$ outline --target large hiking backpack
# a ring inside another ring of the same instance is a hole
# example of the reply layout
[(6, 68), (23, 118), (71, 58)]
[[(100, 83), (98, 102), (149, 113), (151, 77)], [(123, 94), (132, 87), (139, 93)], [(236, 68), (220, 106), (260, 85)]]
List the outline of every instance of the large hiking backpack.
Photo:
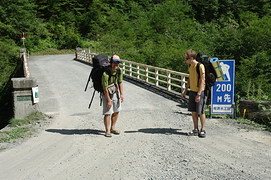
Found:
[(203, 64), (205, 68), (205, 89), (206, 91), (210, 90), (213, 85), (214, 85), (216, 81), (217, 75), (213, 66), (211, 62), (210, 63), (210, 58), (208, 56), (201, 52), (199, 52), (196, 57), (196, 60), (199, 62), (196, 67), (196, 70), (198, 74), (198, 77), (200, 77), (200, 72), (199, 68), (200, 64)]
[(109, 71), (110, 63), (108, 59), (108, 56), (104, 55), (95, 55), (92, 60), (93, 64), (93, 68), (90, 74), (90, 76), (92, 80), (94, 89), (99, 92), (103, 92), (102, 83), (102, 76), (104, 72), (108, 72)]
[[(97, 55), (92, 58), (93, 66), (93, 68), (90, 73), (87, 84), (86, 85), (85, 90), (86, 92), (90, 79), (92, 79), (93, 87), (94, 87), (94, 91), (88, 108), (90, 108), (91, 104), (92, 104), (95, 93), (97, 90), (99, 93), (103, 93), (102, 80), (103, 73), (106, 72), (109, 76), (109, 80), (112, 76), (110, 72), (110, 62), (107, 55)], [(120, 75), (120, 71), (118, 68), (116, 75), (113, 76), (118, 76), (119, 73)], [(100, 106), (102, 102), (102, 101), (101, 97), (100, 100)]]

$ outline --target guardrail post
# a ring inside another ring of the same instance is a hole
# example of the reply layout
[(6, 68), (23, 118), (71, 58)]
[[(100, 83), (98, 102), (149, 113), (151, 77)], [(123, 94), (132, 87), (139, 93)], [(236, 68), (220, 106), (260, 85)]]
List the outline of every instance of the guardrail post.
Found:
[(170, 91), (171, 91), (171, 73), (169, 72), (167, 72), (167, 90)]
[(122, 62), (123, 75), (124, 73), (125, 75), (126, 66), (125, 62)]
[(145, 79), (146, 77), (145, 81), (148, 82), (149, 80), (148, 73), (149, 75), (149, 69), (150, 68), (146, 67), (145, 72)]
[(156, 68), (155, 71), (155, 85), (158, 86), (159, 86), (159, 80), (158, 82), (159, 78), (159, 72)]
[(140, 73), (139, 69), (140, 69), (139, 65), (137, 65), (137, 79), (141, 79), (140, 78), (139, 72)]
[(86, 61), (89, 62), (90, 62), (90, 56), (87, 52), (86, 54)]
[(181, 90), (182, 92), (185, 88), (186, 84), (185, 80), (185, 76), (183, 75), (181, 75), (181, 85), (182, 89)]
[(132, 76), (132, 64), (130, 62), (129, 67), (129, 76), (133, 77)]

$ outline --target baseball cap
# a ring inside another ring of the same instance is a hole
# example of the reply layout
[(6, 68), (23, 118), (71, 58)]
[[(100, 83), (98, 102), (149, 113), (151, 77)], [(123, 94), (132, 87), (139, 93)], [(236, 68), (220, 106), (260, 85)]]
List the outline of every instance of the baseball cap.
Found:
[(116, 55), (114, 55), (111, 57), (111, 61), (114, 62), (120, 62), (120, 57)]

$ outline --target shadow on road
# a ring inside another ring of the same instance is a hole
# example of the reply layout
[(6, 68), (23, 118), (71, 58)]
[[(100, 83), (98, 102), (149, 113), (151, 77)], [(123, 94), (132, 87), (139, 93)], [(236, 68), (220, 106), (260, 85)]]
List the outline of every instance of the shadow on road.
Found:
[(190, 112), (186, 112), (177, 111), (173, 112), (177, 114), (182, 114), (187, 116), (191, 116), (191, 113)]
[(76, 135), (89, 134), (100, 135), (104, 135), (104, 131), (93, 129), (48, 129), (45, 131), (53, 133), (58, 133), (66, 135), (73, 135), (78, 134)]
[(126, 131), (123, 133), (142, 133), (157, 134), (161, 134), (170, 135), (174, 134), (179, 135), (183, 135), (188, 136), (188, 133), (186, 132), (180, 132), (181, 129), (164, 128), (163, 128), (143, 128), (145, 129), (140, 129), (137, 131)]

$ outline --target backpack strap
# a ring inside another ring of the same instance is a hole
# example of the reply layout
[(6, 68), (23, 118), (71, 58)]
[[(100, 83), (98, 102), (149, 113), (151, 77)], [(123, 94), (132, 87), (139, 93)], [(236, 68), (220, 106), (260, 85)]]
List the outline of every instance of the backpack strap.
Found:
[[(198, 64), (196, 65), (196, 69), (198, 76), (198, 80), (197, 85), (199, 88), (200, 78), (200, 69), (199, 69), (201, 64), (203, 63), (198, 62)], [(206, 83), (205, 86), (204, 92), (207, 94), (208, 92), (206, 88)], [(205, 77), (206, 79), (206, 76)]]
[(200, 76), (200, 70), (199, 70), (201, 63), (199, 61), (196, 66), (196, 70), (198, 75), (198, 79), (197, 86), (199, 86)]
[(110, 79), (112, 76), (116, 77), (115, 80), (115, 82), (113, 83), (116, 89), (116, 93), (119, 100), (120, 98), (119, 93), (118, 90), (119, 92), (119, 87), (117, 82), (118, 78), (119, 74), (120, 76), (120, 71), (122, 70), (118, 69), (117, 70), (115, 75), (112, 75), (110, 69), (107, 69), (106, 72), (109, 77), (108, 81), (110, 81)]
[(120, 73), (120, 69), (117, 69), (116, 74), (114, 75), (111, 74), (110, 68), (109, 68), (105, 71), (109, 77), (108, 81), (109, 80), (110, 80), (112, 76), (115, 76), (116, 78), (114, 84), (117, 84), (117, 80), (118, 76)]

